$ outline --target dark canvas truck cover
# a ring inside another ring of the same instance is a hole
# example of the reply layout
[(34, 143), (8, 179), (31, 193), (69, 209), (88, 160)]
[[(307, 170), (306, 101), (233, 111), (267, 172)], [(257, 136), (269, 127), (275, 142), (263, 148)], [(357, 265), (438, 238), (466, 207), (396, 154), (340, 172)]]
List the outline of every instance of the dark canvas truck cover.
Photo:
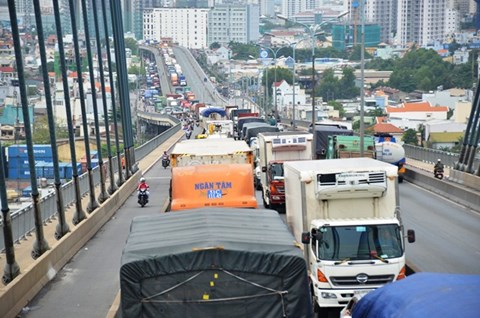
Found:
[(402, 280), (389, 284), (370, 292), (361, 298), (353, 309), (353, 318), (381, 318), (404, 317), (412, 318), (443, 317), (480, 317), (479, 307), (480, 301), (479, 293), (480, 285), (480, 275), (437, 273), (416, 273)]
[(326, 155), (328, 147), (328, 137), (334, 135), (346, 135), (351, 136), (353, 135), (353, 131), (345, 127), (340, 125), (328, 124), (315, 124), (315, 131), (314, 138), (316, 153), (316, 159), (326, 159)]
[(253, 210), (230, 208), (204, 208), (198, 209), (134, 218), (122, 257), (120, 273), (122, 317), (213, 317), (244, 318), (313, 317), (306, 265), (301, 251), (287, 227), (275, 211), (260, 209)]

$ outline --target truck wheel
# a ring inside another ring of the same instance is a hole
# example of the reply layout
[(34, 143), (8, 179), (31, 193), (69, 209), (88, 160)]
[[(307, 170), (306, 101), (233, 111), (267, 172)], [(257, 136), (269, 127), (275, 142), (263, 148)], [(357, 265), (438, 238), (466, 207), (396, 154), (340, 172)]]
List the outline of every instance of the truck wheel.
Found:
[(262, 192), (262, 196), (263, 204), (265, 209), (269, 209), (270, 207), (269, 203), (268, 205), (265, 199), (265, 196)]

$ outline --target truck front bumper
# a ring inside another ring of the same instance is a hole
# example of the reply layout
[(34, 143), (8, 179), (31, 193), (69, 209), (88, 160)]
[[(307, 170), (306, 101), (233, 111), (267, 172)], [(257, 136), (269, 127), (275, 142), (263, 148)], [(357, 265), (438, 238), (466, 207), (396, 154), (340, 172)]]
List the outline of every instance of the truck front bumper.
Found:
[(350, 300), (353, 296), (358, 295), (362, 295), (367, 293), (370, 291), (374, 290), (374, 288), (354, 289), (322, 289), (314, 287), (314, 291), (317, 304), (321, 307), (344, 307)]

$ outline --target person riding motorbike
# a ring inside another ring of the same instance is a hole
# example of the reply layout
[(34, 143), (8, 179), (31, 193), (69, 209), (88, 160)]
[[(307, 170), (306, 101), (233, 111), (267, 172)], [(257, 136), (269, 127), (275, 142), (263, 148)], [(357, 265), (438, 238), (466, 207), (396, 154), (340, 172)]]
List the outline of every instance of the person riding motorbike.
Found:
[(162, 156), (162, 160), (170, 160), (169, 157), (168, 153), (166, 152), (168, 151), (164, 151), (164, 152)]
[(442, 162), (441, 163), (441, 159), (438, 159), (438, 160), (434, 167), (434, 173), (438, 172), (436, 171), (442, 171), (443, 173), (444, 167), (444, 166)]
[(138, 194), (138, 201), (140, 201), (140, 199), (141, 191), (145, 191), (145, 192), (147, 196), (147, 201), (148, 203), (149, 190), (149, 186), (146, 182), (145, 178), (143, 177), (141, 177), (140, 180), (140, 182), (137, 188)]

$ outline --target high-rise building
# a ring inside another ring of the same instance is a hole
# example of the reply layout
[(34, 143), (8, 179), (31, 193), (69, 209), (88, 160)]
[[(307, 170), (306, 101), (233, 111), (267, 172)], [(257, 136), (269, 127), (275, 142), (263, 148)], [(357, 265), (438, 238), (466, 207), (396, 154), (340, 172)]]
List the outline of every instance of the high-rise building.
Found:
[(260, 10), (258, 5), (244, 4), (225, 4), (221, 5), (217, 5), (211, 9), (208, 15), (208, 38), (207, 43), (210, 45), (215, 42), (222, 44), (227, 44), (231, 41), (241, 43), (256, 43), (259, 38), (259, 21), (260, 19), (259, 14)]
[(309, 10), (313, 9), (313, 7), (311, 7), (312, 1), (308, 0), (282, 0), (281, 3), (281, 14), (286, 17), (288, 18), (292, 18), (295, 14)]
[(151, 40), (162, 41), (162, 38), (170, 38), (179, 45), (189, 48), (198, 49), (207, 48), (207, 22), (209, 9), (185, 8), (147, 8), (143, 10), (143, 40)]
[[(391, 43), (396, 33), (397, 16), (396, 12), (397, 8), (397, 0), (383, 1), (385, 0), (371, 0), (367, 1), (364, 1), (364, 18), (366, 23), (374, 23), (380, 26), (380, 38), (382, 42)], [(352, 25), (361, 25), (362, 21), (361, 2), (363, 0), (347, 0), (345, 3), (345, 9), (349, 11)]]
[(459, 30), (459, 13), (453, 4), (451, 0), (398, 0), (397, 38), (398, 44), (405, 45), (411, 43), (415, 43), (419, 46), (432, 45), (436, 43), (441, 43), (451, 34)]
[(273, 17), (275, 16), (274, 5), (274, 1), (272, 0), (259, 0), (260, 10), (260, 15), (263, 16), (269, 17)]
[(124, 32), (129, 32), (134, 34), (136, 39), (138, 40), (143, 38), (143, 13), (145, 9), (158, 8), (162, 7), (165, 4), (165, 0), (123, 0), (122, 4), (123, 14), (123, 22)]

